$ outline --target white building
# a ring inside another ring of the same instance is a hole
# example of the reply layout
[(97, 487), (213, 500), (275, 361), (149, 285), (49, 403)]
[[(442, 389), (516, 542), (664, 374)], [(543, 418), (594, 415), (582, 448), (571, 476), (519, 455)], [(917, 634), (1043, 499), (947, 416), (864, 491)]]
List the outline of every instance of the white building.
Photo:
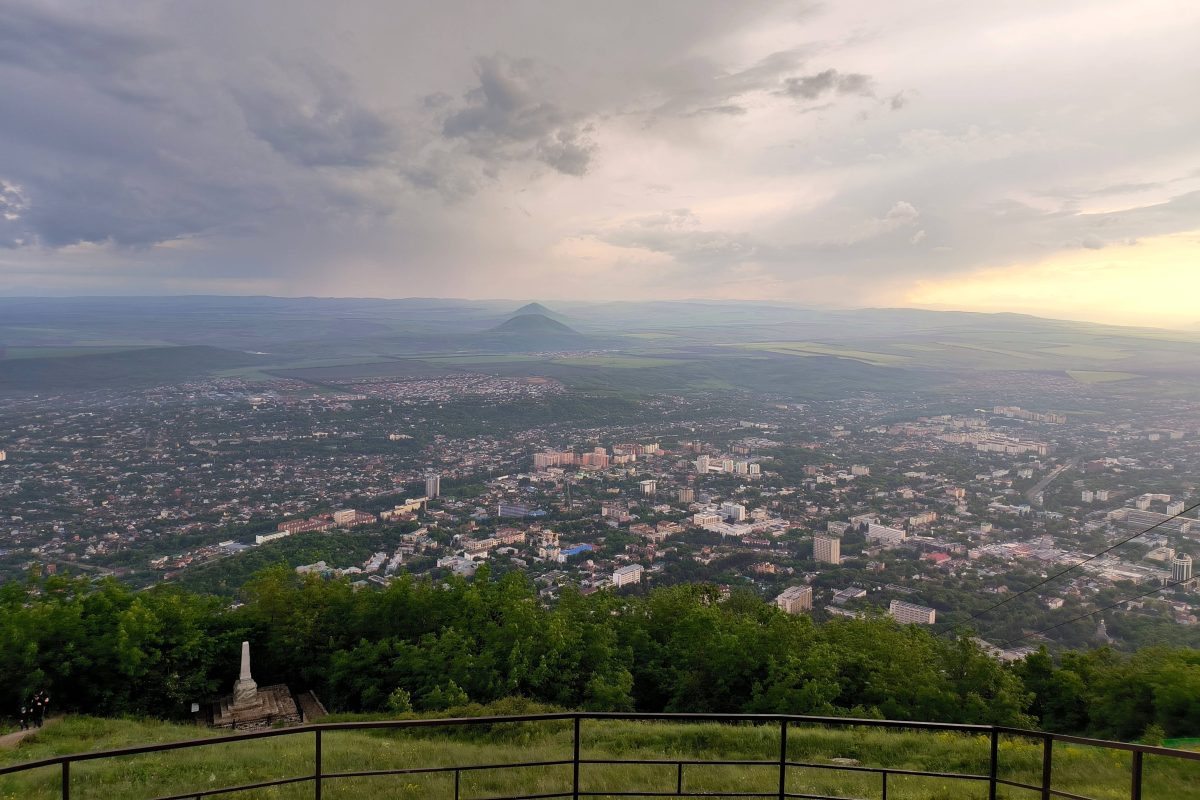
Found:
[(352, 509), (342, 509), (334, 512), (332, 516), (334, 524), (339, 525), (353, 523), (356, 517), (356, 511)]
[(1191, 557), (1187, 554), (1181, 554), (1175, 556), (1172, 562), (1172, 583), (1184, 583), (1192, 580), (1193, 576), (1193, 566)]
[(440, 496), (440, 475), (436, 474), (430, 474), (426, 476), (425, 485), (425, 494), (428, 499), (434, 499)]
[(708, 473), (710, 468), (710, 457), (706, 455), (700, 455), (694, 462), (696, 473), (703, 475)]
[(903, 530), (874, 523), (868, 525), (868, 531), (866, 537), (868, 541), (885, 547), (894, 546), (900, 543), (906, 538), (906, 534)]
[(892, 600), (889, 607), (889, 614), (898, 622), (902, 624), (920, 624), (931, 625), (935, 623), (936, 615), (935, 609), (930, 608), (898, 600)]
[(813, 592), (810, 585), (789, 587), (775, 598), (774, 603), (777, 607), (790, 614), (796, 614), (813, 610)]
[(639, 483), (642, 494), (647, 496), (651, 496), (655, 495), (657, 488), (656, 480), (651, 479), (644, 480)]
[(736, 523), (744, 522), (748, 513), (744, 505), (730, 502), (727, 502), (721, 505), (721, 514), (724, 518)]
[(641, 582), (644, 571), (644, 567), (639, 564), (632, 564), (618, 568), (613, 572), (612, 579), (613, 586), (618, 588), (627, 585)]
[(813, 540), (813, 554), (814, 560), (823, 563), (835, 564), (840, 564), (841, 560), (840, 549), (840, 538), (828, 535), (816, 534)]

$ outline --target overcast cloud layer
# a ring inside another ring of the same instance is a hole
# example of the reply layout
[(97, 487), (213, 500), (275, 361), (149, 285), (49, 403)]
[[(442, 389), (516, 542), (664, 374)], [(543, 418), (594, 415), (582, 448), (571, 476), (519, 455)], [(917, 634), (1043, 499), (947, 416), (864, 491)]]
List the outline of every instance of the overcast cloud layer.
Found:
[(812, 305), (901, 304), (920, 286), (1095, 250), (1101, 270), (1106, 249), (1200, 230), (1200, 5), (1190, 2), (839, 3), (659, 2), (315, 2), (31, 3), (0, 0), (0, 291), (62, 293), (233, 293), (613, 299), (712, 297), (785, 300)]

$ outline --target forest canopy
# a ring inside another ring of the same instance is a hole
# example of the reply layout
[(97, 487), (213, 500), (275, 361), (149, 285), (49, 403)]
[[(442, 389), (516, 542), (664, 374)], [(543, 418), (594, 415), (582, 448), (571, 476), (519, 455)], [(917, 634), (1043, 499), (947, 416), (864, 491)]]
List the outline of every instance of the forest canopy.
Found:
[(34, 691), (49, 690), (58, 711), (185, 717), (193, 702), (208, 702), (228, 692), (237, 671), (239, 642), (251, 641), (257, 681), (314, 690), (333, 711), (430, 711), (518, 696), (564, 708), (680, 712), (771, 712), (1042, 726), (1049, 730), (1131, 739), (1159, 729), (1169, 735), (1195, 735), (1200, 724), (1200, 652), (1150, 647), (1129, 656), (1107, 649), (1051, 656), (1043, 650), (1011, 666), (994, 660), (969, 637), (940, 637), (918, 626), (901, 626), (887, 618), (841, 619), (817, 625), (809, 617), (788, 615), (748, 592), (723, 599), (715, 585), (684, 585), (658, 589), (641, 596), (567, 593), (551, 607), (541, 602), (533, 584), (520, 572), (493, 578), (485, 567), (471, 581), (401, 578), (382, 590), (355, 590), (348, 581), (301, 577), (282, 567), (264, 571), (246, 586), (238, 605), (171, 586), (136, 592), (120, 584), (58, 578), (0, 587), (0, 715), (11, 715)]

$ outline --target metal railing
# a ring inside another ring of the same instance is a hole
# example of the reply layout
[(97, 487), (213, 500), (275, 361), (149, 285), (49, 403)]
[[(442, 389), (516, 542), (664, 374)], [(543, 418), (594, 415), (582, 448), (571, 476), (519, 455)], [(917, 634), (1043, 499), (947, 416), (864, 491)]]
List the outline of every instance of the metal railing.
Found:
[[(314, 800), (321, 800), (324, 784), (350, 778), (454, 773), (453, 799), (461, 800), (461, 775), (474, 771), (571, 766), (571, 789), (563, 791), (481, 798), (471, 800), (531, 800), (607, 796), (650, 797), (696, 797), (717, 795), (723, 797), (804, 798), (811, 800), (854, 800), (843, 796), (794, 793), (788, 790), (789, 769), (834, 770), (880, 776), (878, 797), (888, 800), (889, 777), (912, 776), (969, 782), (987, 785), (989, 800), (996, 800), (998, 787), (1005, 786), (1034, 791), (1040, 799), (1094, 800), (1052, 787), (1055, 742), (1130, 752), (1129, 789), (1130, 800), (1141, 800), (1144, 756), (1151, 755), (1200, 762), (1200, 752), (1125, 743), (1000, 726), (788, 715), (746, 714), (564, 712), (547, 714), (313, 724), (193, 740), (59, 756), (0, 767), (0, 776), (53, 767), (61, 769), (61, 800), (71, 800), (71, 765), (85, 762), (269, 738), (313, 736), (313, 773), (235, 786), (195, 790), (157, 797), (153, 800), (192, 800), (297, 783), (312, 783)], [(337, 772), (325, 772), (322, 753), (323, 733), (337, 731), (439, 728), (561, 721), (573, 722), (572, 757), (568, 759)], [(987, 774), (917, 770), (843, 763), (798, 762), (787, 757), (789, 728), (799, 725), (914, 730), (973, 734), (991, 739)], [(747, 723), (778, 726), (778, 757), (770, 760), (644, 759), (581, 758), (581, 723), (585, 720), (633, 720), (637, 721)], [(587, 765), (658, 765), (675, 767), (675, 791), (581, 790), (580, 767)], [(777, 791), (685, 791), (685, 766), (719, 766), (768, 767), (779, 770)], [(999, 777), (1001, 735), (1030, 739), (1042, 742), (1040, 783), (1028, 783)]]

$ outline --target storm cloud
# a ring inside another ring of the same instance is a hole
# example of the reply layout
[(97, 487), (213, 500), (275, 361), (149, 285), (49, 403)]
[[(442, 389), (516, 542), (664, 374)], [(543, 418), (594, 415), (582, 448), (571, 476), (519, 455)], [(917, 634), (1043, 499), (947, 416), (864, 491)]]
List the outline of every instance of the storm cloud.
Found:
[(833, 304), (898, 303), (910, 286), (1074, 253), (1104, 257), (1128, 243), (1200, 229), (1200, 109), (1194, 101), (1200, 9), (1163, 0), (1136, 9), (1118, 1), (883, 7), (873, 3), (576, 2), (448, 3), (188, 0), (168, 4), (134, 1), (107, 7), (19, 0), (0, 5), (0, 289), (19, 292), (249, 291), (282, 294), (603, 297), (736, 296)]

